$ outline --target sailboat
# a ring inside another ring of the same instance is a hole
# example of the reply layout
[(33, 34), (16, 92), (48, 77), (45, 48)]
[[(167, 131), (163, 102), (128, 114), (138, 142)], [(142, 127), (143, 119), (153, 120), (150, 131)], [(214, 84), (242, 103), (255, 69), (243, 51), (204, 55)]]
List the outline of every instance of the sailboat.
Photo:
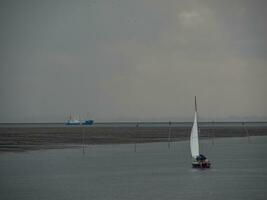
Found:
[(197, 110), (196, 95), (195, 98), (195, 107), (194, 122), (191, 131), (190, 142), (190, 146), (192, 158), (192, 167), (195, 168), (210, 168), (211, 164), (209, 160), (203, 155), (199, 153), (199, 140), (198, 133), (197, 114)]

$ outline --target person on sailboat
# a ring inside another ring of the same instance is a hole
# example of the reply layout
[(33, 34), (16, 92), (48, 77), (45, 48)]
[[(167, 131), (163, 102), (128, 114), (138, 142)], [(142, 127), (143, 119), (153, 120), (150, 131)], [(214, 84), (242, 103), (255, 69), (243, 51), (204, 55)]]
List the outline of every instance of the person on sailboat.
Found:
[(204, 155), (200, 154), (200, 155), (196, 157), (196, 160), (199, 164), (201, 168), (209, 168), (210, 166), (210, 164), (208, 160)]

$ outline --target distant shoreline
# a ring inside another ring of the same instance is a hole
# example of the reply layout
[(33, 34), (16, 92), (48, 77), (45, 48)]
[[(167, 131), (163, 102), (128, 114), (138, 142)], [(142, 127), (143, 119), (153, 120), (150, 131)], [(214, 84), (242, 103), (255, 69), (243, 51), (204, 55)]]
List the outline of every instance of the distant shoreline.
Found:
[[(170, 122), (173, 126), (186, 125), (190, 125), (194, 122), (190, 121), (98, 121), (94, 123), (94, 126), (99, 127), (106, 126), (110, 126), (125, 125), (134, 126), (138, 123), (140, 126), (144, 126), (151, 125), (151, 126), (158, 125), (168, 126)], [(218, 125), (218, 126), (227, 124), (238, 125), (240, 126), (244, 124), (249, 126), (252, 125), (262, 125), (267, 126), (267, 121), (217, 121), (214, 120), (210, 121), (198, 121), (199, 126), (204, 125), (209, 125), (213, 126), (214, 125)], [(59, 126), (65, 126), (65, 122), (0, 122), (0, 128), (3, 127), (10, 126), (8, 127), (17, 126), (29, 126), (33, 125), (40, 126), (44, 125), (45, 126), (50, 126), (48, 125), (54, 126), (58, 125)]]
[[(137, 143), (160, 142), (168, 142), (169, 132), (169, 127), (103, 127), (91, 126), (93, 127), (85, 126), (64, 126), (62, 127), (0, 127), (0, 152), (16, 152), (39, 149), (50, 149), (71, 147), (82, 144), (116, 144)], [(200, 138), (237, 137), (258, 136), (267, 135), (267, 126), (258, 127), (254, 126), (243, 127), (238, 126), (236, 127), (202, 127), (199, 134)], [(175, 141), (188, 140), (189, 138), (191, 127), (171, 127), (171, 141)]]

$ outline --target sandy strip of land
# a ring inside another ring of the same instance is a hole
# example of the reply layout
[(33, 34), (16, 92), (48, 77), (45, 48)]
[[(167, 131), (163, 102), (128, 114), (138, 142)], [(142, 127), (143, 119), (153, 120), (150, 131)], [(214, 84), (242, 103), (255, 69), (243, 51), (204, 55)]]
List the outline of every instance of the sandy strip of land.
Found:
[[(32, 128), (26, 127), (0, 128), (0, 152), (21, 151), (32, 150), (37, 149), (58, 148), (74, 147), (75, 145), (86, 144), (90, 144), (133, 143), (140, 143), (151, 142), (168, 141), (169, 135), (169, 128), (142, 128), (116, 127), (110, 128), (97, 127), (91, 126), (93, 127), (36, 127)], [(241, 127), (218, 127), (216, 128), (201, 128), (200, 139), (204, 138), (221, 137), (241, 137), (267, 135), (267, 127), (250, 127), (246, 130)], [(190, 136), (190, 132), (191, 128), (183, 128), (173, 127), (171, 130), (171, 141), (187, 140)]]

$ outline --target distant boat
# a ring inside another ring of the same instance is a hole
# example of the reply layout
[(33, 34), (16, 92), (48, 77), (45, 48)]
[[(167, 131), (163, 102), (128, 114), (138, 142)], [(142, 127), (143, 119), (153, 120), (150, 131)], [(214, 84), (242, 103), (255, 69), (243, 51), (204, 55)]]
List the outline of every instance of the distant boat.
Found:
[(80, 125), (81, 123), (81, 121), (76, 119), (73, 119), (71, 115), (70, 114), (69, 119), (64, 123), (67, 125)]
[(86, 120), (82, 122), (82, 125), (93, 125), (94, 121), (95, 120)]
[(195, 168), (210, 168), (211, 164), (209, 160), (203, 155), (199, 153), (199, 141), (198, 132), (197, 115), (197, 109), (196, 96), (195, 99), (195, 110), (194, 121), (191, 132), (190, 141), (190, 146), (192, 158), (192, 167)]

